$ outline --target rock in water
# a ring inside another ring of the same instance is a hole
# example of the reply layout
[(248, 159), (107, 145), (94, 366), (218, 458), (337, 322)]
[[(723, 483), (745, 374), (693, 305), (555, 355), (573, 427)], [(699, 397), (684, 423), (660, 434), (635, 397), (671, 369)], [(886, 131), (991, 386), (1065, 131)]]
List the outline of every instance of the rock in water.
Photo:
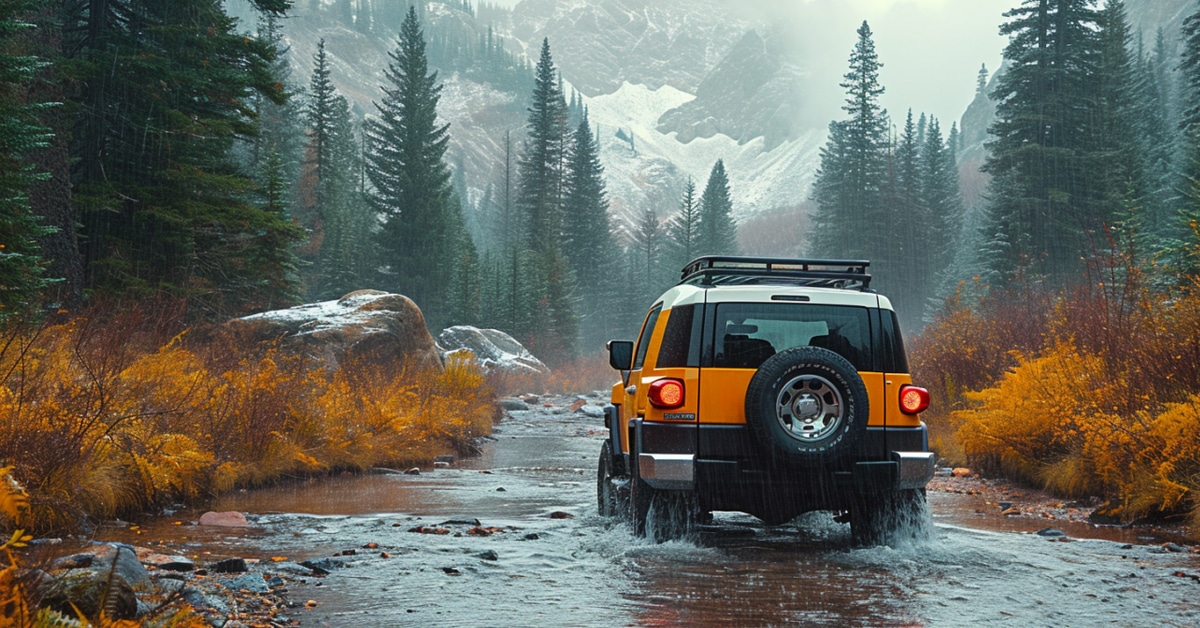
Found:
[(346, 295), (339, 300), (303, 305), (283, 310), (271, 311), (231, 320), (227, 325), (236, 332), (247, 334), (251, 339), (262, 342), (279, 340), (281, 347), (294, 353), (318, 359), (331, 369), (347, 362), (383, 365), (392, 370), (402, 364), (420, 368), (442, 368), (441, 358), (419, 307), (409, 297), (372, 290), (360, 290)]
[(207, 526), (238, 527), (249, 527), (249, 524), (245, 517), (242, 513), (234, 511), (222, 512), (214, 512), (210, 511), (203, 514), (199, 520), (199, 524)]

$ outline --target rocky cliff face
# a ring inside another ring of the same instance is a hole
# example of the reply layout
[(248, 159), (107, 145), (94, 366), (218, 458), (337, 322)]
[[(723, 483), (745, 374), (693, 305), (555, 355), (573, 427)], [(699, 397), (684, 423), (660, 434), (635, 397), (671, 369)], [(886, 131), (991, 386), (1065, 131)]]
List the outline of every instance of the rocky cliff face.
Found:
[(663, 133), (675, 132), (677, 141), (686, 144), (697, 138), (710, 138), (717, 134), (723, 134), (743, 144), (759, 137), (764, 137), (768, 149), (775, 148), (785, 141), (795, 139), (800, 131), (803, 72), (786, 54), (781, 44), (782, 35), (764, 40), (756, 30), (747, 32), (696, 89), (696, 98), (666, 113), (659, 119), (658, 130)]
[(747, 30), (747, 24), (731, 15), (728, 3), (711, 0), (526, 0), (515, 7), (512, 14), (512, 36), (524, 44), (527, 55), (535, 60), (542, 38), (549, 38), (556, 60), (565, 79), (587, 96), (613, 93), (625, 82), (644, 85), (653, 90), (667, 85), (692, 94)]

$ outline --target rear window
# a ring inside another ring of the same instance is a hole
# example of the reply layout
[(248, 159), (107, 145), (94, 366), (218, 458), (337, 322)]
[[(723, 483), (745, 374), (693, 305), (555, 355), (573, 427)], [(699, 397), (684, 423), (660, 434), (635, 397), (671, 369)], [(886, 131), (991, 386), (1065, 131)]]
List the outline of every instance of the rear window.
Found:
[(845, 357), (859, 371), (871, 370), (871, 335), (868, 310), (860, 307), (820, 305), (796, 303), (766, 303), (760, 304), (722, 303), (716, 307), (713, 366), (731, 368), (756, 368), (772, 355), (785, 349), (802, 346), (817, 346), (831, 350)]

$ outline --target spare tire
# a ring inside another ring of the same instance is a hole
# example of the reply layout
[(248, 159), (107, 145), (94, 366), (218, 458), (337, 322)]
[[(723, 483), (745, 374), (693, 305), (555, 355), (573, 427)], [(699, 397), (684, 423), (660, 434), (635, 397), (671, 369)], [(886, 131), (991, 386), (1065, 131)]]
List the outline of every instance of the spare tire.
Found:
[(745, 401), (746, 420), (759, 443), (781, 461), (811, 465), (829, 462), (849, 453), (866, 427), (869, 414), (869, 402), (866, 387), (854, 366), (841, 355), (824, 348), (807, 346), (788, 349), (771, 357), (760, 366), (749, 383)]

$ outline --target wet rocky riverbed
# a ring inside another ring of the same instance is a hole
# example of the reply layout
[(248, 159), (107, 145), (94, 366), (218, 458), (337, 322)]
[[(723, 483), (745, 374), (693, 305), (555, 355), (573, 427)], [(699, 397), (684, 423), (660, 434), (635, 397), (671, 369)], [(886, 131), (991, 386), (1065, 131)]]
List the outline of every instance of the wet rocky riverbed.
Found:
[(627, 525), (598, 517), (594, 497), (595, 462), (604, 434), (601, 419), (569, 408), (573, 398), (553, 398), (507, 414), (480, 456), (410, 475), (402, 473), (336, 477), (270, 490), (239, 493), (223, 499), (215, 509), (245, 511), (254, 527), (244, 530), (192, 526), (185, 512), (137, 529), (105, 528), (102, 537), (142, 544), (150, 542), (206, 560), (228, 557), (298, 561), (329, 558), (329, 575), (290, 580), (287, 595), (298, 606), (288, 614), (304, 626), (748, 625), (813, 624), (878, 626), (1043, 625), (1200, 626), (1200, 559), (1183, 540), (1144, 530), (1093, 526), (1072, 515), (1070, 506), (1001, 515), (996, 499), (1020, 500), (973, 484), (943, 482), (930, 492), (931, 534), (890, 547), (854, 548), (847, 527), (826, 514), (810, 514), (784, 526), (767, 527), (748, 516), (722, 512), (694, 538), (656, 545), (633, 537)]

